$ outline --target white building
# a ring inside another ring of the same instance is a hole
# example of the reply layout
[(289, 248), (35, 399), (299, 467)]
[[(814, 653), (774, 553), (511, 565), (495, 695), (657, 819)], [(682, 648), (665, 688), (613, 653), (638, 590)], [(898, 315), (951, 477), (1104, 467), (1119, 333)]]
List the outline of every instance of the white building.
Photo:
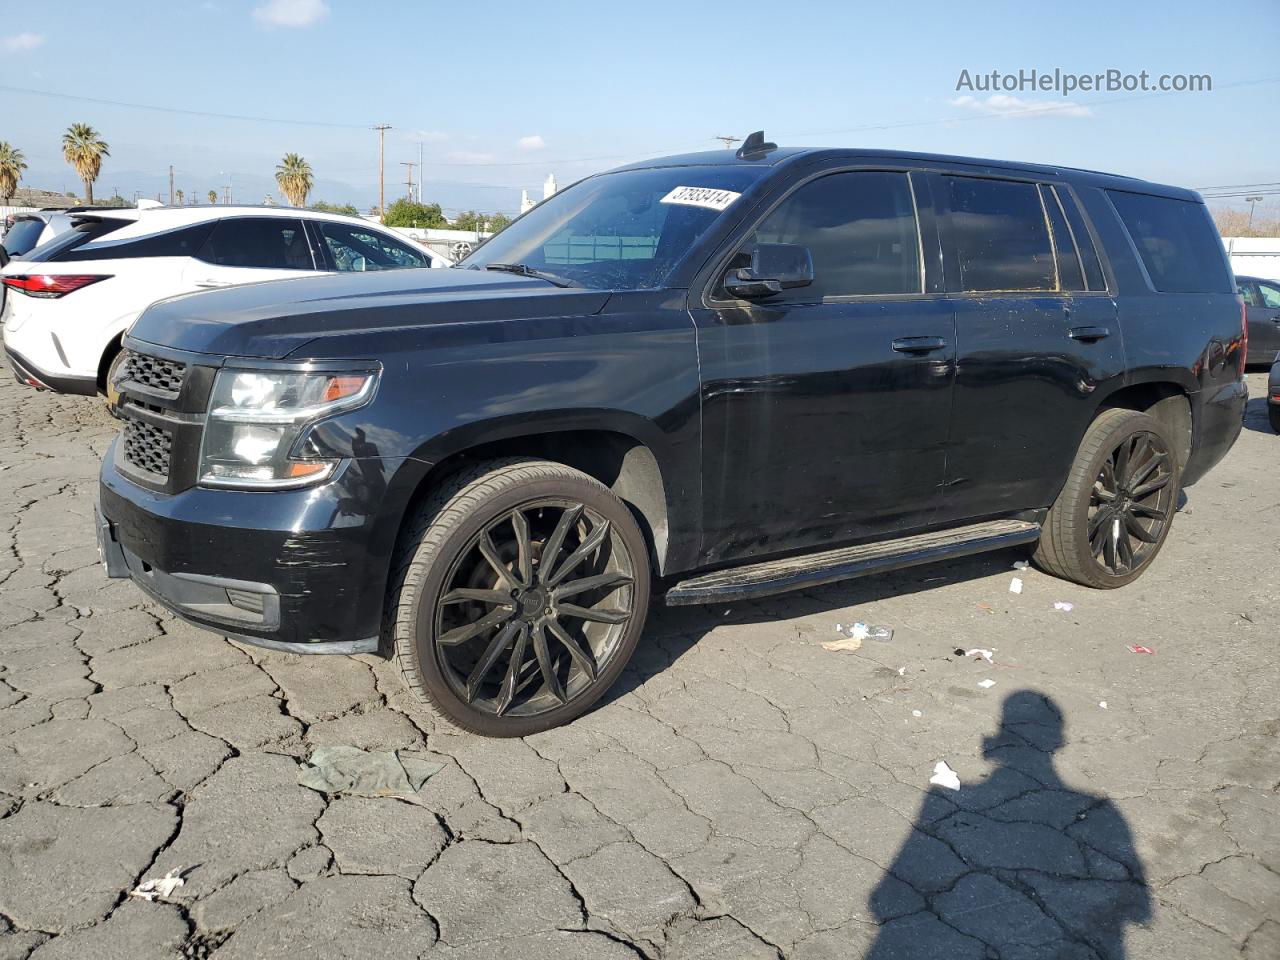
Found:
[(1247, 238), (1230, 237), (1222, 239), (1234, 272), (1239, 275), (1259, 277), (1272, 280), (1280, 280), (1280, 238)]
[[(549, 174), (543, 184), (543, 193), (542, 200), (548, 199), (558, 191), (558, 186), (554, 174)], [(521, 198), (520, 213), (522, 214), (535, 207), (535, 202), (530, 198), (528, 189), (524, 189), (521, 193)]]

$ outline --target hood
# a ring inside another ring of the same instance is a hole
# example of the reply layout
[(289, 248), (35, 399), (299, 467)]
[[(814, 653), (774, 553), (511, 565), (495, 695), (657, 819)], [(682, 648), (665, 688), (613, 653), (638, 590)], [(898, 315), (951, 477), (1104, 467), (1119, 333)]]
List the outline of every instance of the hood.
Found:
[(489, 320), (524, 319), (598, 313), (610, 296), (608, 292), (559, 287), (537, 278), (484, 270), (420, 268), (368, 273), (353, 273), (263, 282), (178, 296), (154, 303), (138, 319), (129, 332), (132, 339), (198, 353), (282, 360), (315, 339), (382, 329)]

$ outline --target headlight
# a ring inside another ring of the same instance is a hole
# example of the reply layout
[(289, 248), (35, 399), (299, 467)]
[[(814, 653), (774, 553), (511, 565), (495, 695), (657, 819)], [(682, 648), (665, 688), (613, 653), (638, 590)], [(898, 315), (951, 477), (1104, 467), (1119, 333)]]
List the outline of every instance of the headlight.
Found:
[(319, 482), (331, 476), (340, 461), (335, 459), (294, 458), (301, 438), (314, 421), (364, 405), (372, 396), (378, 377), (376, 370), (353, 373), (261, 371), (222, 369), (215, 379), (201, 451), (200, 483), (206, 486), (270, 489), (297, 487)]

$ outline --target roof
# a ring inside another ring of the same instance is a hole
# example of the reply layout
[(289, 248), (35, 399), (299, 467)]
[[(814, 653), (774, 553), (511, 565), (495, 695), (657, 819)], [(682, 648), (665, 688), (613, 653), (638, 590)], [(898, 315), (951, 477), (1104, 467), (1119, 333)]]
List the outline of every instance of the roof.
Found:
[(1040, 177), (1080, 182), (1099, 187), (1161, 194), (1182, 199), (1200, 201), (1199, 195), (1185, 188), (1155, 183), (1123, 175), (1072, 167), (942, 154), (884, 149), (840, 148), (781, 148), (740, 160), (734, 150), (716, 150), (660, 157), (627, 165), (616, 169), (625, 170), (681, 166), (777, 166), (845, 159), (863, 161), (867, 160), (971, 167), (978, 171), (1030, 173)]

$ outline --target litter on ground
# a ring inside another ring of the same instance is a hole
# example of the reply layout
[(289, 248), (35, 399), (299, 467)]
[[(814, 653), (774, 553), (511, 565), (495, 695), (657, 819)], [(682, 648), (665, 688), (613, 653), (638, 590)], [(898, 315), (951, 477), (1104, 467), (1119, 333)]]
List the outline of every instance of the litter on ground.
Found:
[(1107, 709), (1108, 705), (1106, 700), (1099, 701), (1099, 707), (1103, 709)]
[(893, 638), (893, 629), (886, 626), (876, 625), (869, 625), (863, 622), (857, 622), (850, 624), (836, 624), (836, 632), (844, 636), (862, 640), (870, 640), (882, 642), (887, 642)]
[(979, 681), (978, 686), (987, 689), (995, 685), (995, 681), (989, 678)]
[(918, 718), (923, 716), (923, 712), (917, 709), (913, 709), (912, 712), (912, 716)]
[(1017, 570), (1025, 570), (1029, 568), (1029, 561), (1023, 560), (1013, 562), (1012, 569)]
[(1013, 577), (1009, 587), (1009, 592), (1016, 594), (1022, 594), (1023, 584), (1022, 579), (1018, 577)]
[(964, 657), (977, 657), (983, 659), (989, 663), (994, 663), (993, 657), (995, 652), (989, 649), (975, 648), (963, 652)]
[(1054, 602), (1054, 609), (1060, 611), (1069, 612), (1074, 609), (1074, 604), (1070, 602), (1060, 601)]
[(178, 887), (183, 886), (185, 882), (181, 876), (182, 868), (178, 867), (168, 872), (164, 877), (145, 880), (132, 889), (129, 895), (152, 902), (158, 898), (163, 899), (168, 899)]
[(928, 782), (956, 791), (960, 790), (960, 781), (957, 773), (944, 761), (938, 761), (935, 765), (933, 774)]
[(840, 639), (832, 641), (822, 642), (823, 649), (831, 652), (848, 651), (856, 651), (860, 649), (862, 645), (862, 639), (855, 636), (842, 636)]
[(429, 777), (444, 768), (445, 764), (403, 751), (366, 751), (353, 746), (330, 746), (316, 749), (299, 770), (298, 784), (329, 795), (342, 793), (370, 797), (400, 797), (416, 800), (418, 791)]
[(994, 608), (990, 603), (981, 602), (977, 604), (977, 608), (987, 613), (992, 614), (995, 612)]
[(1127, 646), (1128, 651), (1135, 654), (1144, 654), (1155, 655), (1156, 651), (1152, 648), (1145, 646), (1132, 644)]

